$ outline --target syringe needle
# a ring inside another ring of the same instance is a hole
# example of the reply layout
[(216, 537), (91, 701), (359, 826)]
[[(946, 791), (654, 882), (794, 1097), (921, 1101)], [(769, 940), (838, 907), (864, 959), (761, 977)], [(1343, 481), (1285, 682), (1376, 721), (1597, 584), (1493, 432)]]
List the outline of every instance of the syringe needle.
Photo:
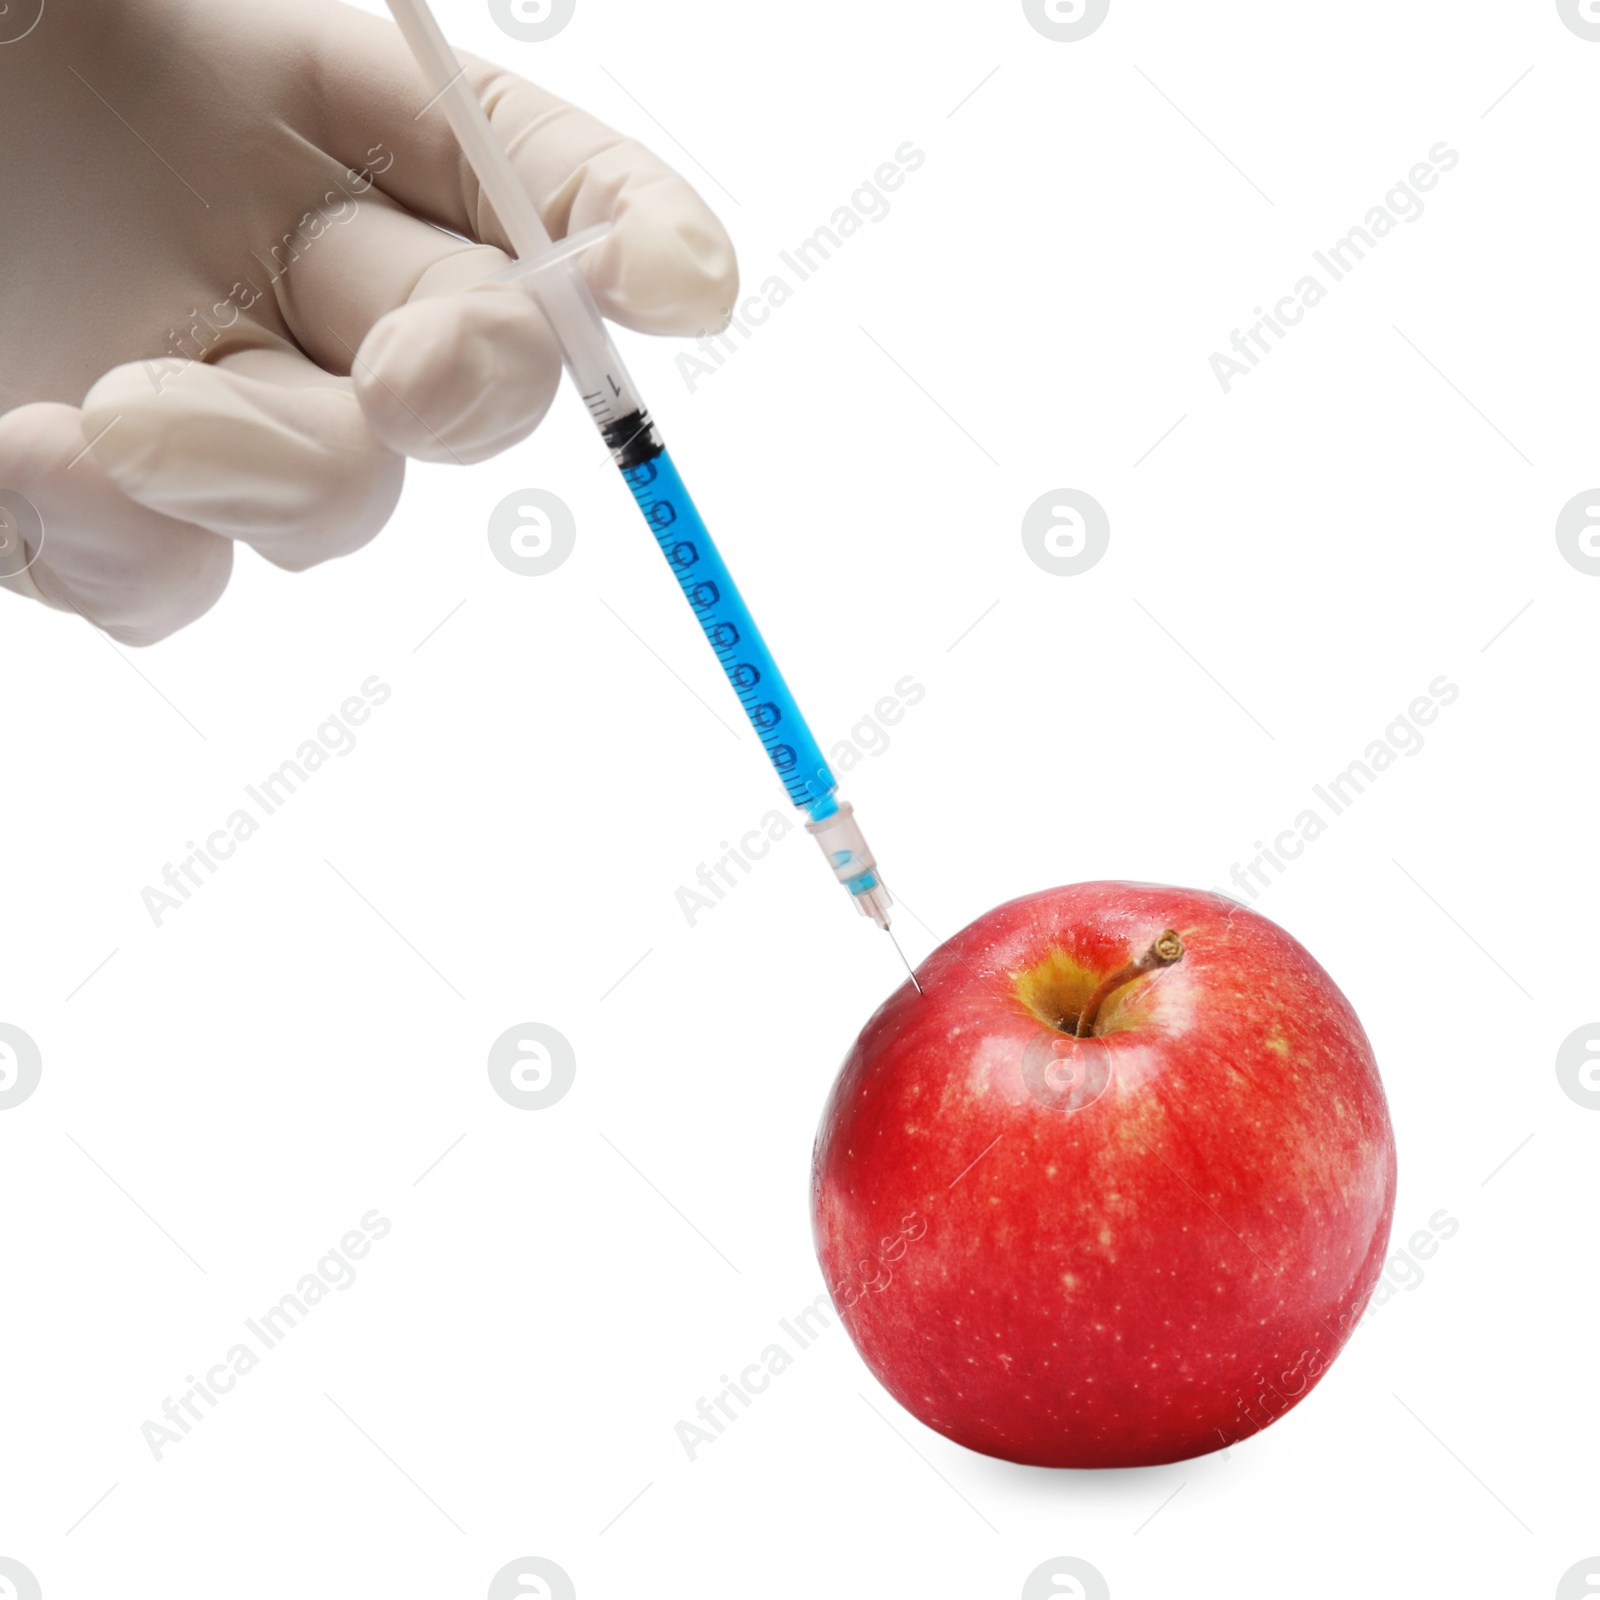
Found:
[(908, 973), (920, 997), (924, 992), (909, 961), (889, 928), (885, 927), (885, 930), (888, 934)]

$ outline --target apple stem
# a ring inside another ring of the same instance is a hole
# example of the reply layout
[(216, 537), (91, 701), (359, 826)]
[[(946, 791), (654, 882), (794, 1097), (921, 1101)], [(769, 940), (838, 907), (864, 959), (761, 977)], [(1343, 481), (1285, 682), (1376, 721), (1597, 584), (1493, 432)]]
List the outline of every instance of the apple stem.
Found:
[(1177, 932), (1169, 929), (1161, 933), (1143, 955), (1114, 972), (1095, 988), (1081, 1012), (1076, 1024), (1075, 1038), (1091, 1037), (1099, 1014), (1105, 1001), (1113, 992), (1152, 970), (1173, 964), (1184, 955), (1184, 947)]

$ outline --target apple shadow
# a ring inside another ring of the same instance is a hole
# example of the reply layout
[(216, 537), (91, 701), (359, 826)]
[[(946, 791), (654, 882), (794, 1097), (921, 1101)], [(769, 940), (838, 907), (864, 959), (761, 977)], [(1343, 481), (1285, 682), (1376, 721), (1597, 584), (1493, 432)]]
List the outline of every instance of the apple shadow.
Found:
[(1154, 1466), (1091, 1468), (1042, 1467), (1015, 1463), (975, 1454), (966, 1462), (965, 1481), (980, 1493), (991, 1489), (1010, 1503), (1039, 1508), (1057, 1507), (1066, 1502), (1112, 1511), (1147, 1514), (1186, 1484), (1217, 1470), (1228, 1454), (1221, 1450), (1182, 1461)]

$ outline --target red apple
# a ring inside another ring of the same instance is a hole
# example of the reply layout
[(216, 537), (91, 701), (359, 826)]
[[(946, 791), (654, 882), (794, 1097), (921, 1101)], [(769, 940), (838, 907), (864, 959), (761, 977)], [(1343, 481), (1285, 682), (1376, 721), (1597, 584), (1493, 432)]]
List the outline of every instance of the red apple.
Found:
[(1351, 1005), (1308, 951), (1272, 922), (1216, 894), (1105, 881), (1045, 891), (1001, 905), (940, 946), (904, 986), (873, 1015), (846, 1059), (824, 1113), (813, 1160), (813, 1220), (819, 1259), (836, 1306), (862, 1356), (889, 1393), (927, 1425), (969, 1448), (1019, 1463), (1065, 1467), (1139, 1466), (1179, 1461), (1243, 1439), (1282, 1415), (1315, 1385), (1354, 1328), (1381, 1273), (1397, 1181), (1392, 1127), (1371, 1047)]

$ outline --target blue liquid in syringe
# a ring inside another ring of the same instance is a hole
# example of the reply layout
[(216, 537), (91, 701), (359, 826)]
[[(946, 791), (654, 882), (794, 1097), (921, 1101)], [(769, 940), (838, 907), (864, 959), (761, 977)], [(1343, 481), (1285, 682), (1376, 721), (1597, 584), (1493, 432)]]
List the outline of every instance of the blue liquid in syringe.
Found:
[(621, 469), (626, 481), (792, 801), (819, 820), (836, 810), (834, 777), (669, 456), (663, 451)]

